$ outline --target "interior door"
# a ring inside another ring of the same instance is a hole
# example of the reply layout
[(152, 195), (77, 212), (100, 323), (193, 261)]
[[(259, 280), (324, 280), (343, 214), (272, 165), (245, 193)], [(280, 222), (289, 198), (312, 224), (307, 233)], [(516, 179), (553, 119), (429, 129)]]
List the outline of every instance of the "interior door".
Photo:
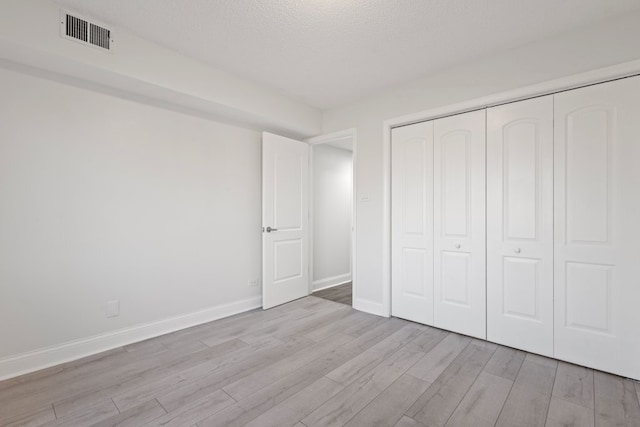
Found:
[(640, 251), (638, 247), (640, 237), (640, 78), (633, 77), (574, 90), (554, 95), (555, 107), (555, 318), (555, 355), (561, 359), (634, 378), (640, 380)]
[(485, 109), (435, 120), (434, 129), (434, 326), (484, 339), (486, 338), (485, 237), (485, 177)]
[(547, 96), (487, 109), (487, 338), (494, 342), (553, 357), (553, 96)]
[(392, 130), (392, 308), (392, 315), (417, 322), (432, 325), (433, 321), (433, 121), (396, 128)]
[(263, 222), (263, 308), (267, 309), (308, 295), (309, 287), (308, 208), (309, 204), (308, 167), (309, 146), (303, 142), (268, 133), (263, 133)]

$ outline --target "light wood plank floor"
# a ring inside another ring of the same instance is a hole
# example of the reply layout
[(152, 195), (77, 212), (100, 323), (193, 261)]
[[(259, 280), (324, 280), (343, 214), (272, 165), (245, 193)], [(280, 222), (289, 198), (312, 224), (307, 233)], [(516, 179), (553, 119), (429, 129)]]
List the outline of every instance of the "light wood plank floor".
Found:
[(352, 306), (352, 283), (350, 282), (341, 285), (335, 286), (330, 288), (317, 291), (313, 293), (314, 296), (344, 304)]
[(475, 426), (640, 426), (640, 385), (630, 380), (394, 318), (385, 319), (358, 312), (348, 306), (312, 296), (267, 311), (257, 310), (171, 334), (0, 383), (0, 425), (5, 426), (244, 426)]

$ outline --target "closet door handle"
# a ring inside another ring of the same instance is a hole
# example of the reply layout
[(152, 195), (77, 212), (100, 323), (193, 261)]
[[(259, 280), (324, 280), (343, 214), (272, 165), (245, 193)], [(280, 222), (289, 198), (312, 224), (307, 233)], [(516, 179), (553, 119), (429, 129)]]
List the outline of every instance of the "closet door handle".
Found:
[(521, 251), (521, 249), (520, 248), (516, 248), (515, 247), (514, 252), (519, 254)]
[(455, 244), (455, 248), (458, 249), (462, 248), (461, 247), (461, 245), (462, 244), (459, 243)]

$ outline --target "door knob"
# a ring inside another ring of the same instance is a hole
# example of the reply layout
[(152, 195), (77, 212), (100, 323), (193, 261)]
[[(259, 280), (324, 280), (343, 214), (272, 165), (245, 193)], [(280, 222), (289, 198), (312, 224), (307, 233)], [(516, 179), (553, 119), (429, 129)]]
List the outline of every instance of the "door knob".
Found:
[(458, 249), (462, 248), (461, 247), (461, 245), (462, 244), (459, 243), (455, 244), (455, 248)]
[(273, 228), (269, 226), (267, 227), (266, 228), (266, 232), (269, 233), (275, 231), (279, 231), (275, 228)]
[(515, 248), (514, 251), (516, 253), (520, 253), (521, 251), (521, 249), (519, 248)]

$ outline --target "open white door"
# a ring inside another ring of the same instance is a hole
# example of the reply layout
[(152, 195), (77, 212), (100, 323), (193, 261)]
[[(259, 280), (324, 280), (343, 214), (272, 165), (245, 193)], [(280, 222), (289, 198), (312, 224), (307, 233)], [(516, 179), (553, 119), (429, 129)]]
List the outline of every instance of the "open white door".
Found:
[(308, 161), (309, 149), (306, 143), (268, 133), (263, 133), (263, 168), (262, 172), (263, 186), (263, 310), (309, 295), (308, 205)]

